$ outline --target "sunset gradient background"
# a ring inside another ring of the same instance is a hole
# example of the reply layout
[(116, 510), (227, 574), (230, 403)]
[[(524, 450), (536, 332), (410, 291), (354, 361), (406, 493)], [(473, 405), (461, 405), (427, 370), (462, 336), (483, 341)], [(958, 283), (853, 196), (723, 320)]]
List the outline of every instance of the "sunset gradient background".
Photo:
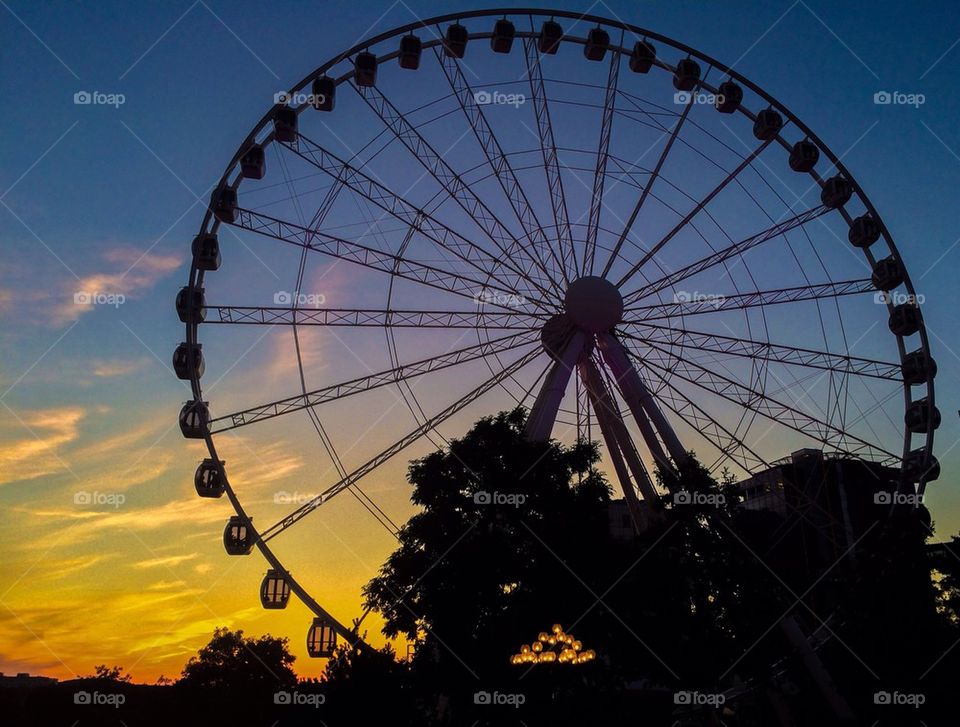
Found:
[[(190, 241), (199, 225), (209, 192), (241, 140), (270, 105), (268, 99), (356, 40), (426, 16), (476, 6), (461, 2), (257, 2), (38, 3), (3, 0), (0, 9), (0, 66), (6, 142), (0, 152), (0, 546), (0, 669), (68, 678), (91, 673), (96, 663), (121, 664), (140, 682), (175, 676), (218, 625), (290, 637), (298, 674), (315, 677), (323, 663), (307, 661), (303, 641), (310, 614), (294, 600), (286, 611), (264, 612), (256, 595), (265, 566), (260, 557), (227, 558), (220, 537), (230, 505), (196, 498), (191, 480), (204, 449), (181, 438), (175, 417), (189, 390), (170, 372), (170, 354), (184, 333), (172, 307), (176, 291), (186, 282)], [(960, 246), (956, 194), (960, 184), (960, 11), (946, 3), (879, 2), (859, 7), (823, 2), (556, 2), (555, 6), (625, 20), (673, 37), (735, 67), (790, 107), (839, 154), (883, 216), (921, 293), (932, 352), (939, 364), (937, 399), (944, 418), (935, 449), (945, 473), (927, 492), (940, 539), (960, 531), (957, 400), (960, 346), (956, 293)], [(309, 577), (325, 607), (346, 623), (360, 613), (360, 592), (394, 544), (350, 496), (329, 503), (281, 544), (280, 555)], [(234, 486), (267, 517), (280, 518), (290, 507), (273, 503), (275, 492), (312, 493), (336, 478), (318, 457), (315, 436), (267, 425), (265, 437), (241, 429), (221, 444)], [(221, 385), (222, 412), (275, 395), (292, 394), (295, 366), (285, 340), (245, 330), (237, 369)], [(396, 396), (383, 393), (333, 411), (348, 469), (407, 431), (386, 411)], [(400, 524), (412, 513), (404, 477), (407, 459), (430, 450), (426, 442), (390, 462), (365, 482), (365, 491)], [(309, 345), (310, 365), (326, 380), (363, 375), (351, 356), (366, 349), (346, 332), (342, 347), (327, 339)], [(356, 282), (340, 269), (324, 274), (322, 288), (329, 300), (347, 301)], [(926, 94), (921, 108), (874, 106), (873, 93), (883, 90)], [(74, 305), (75, 291), (109, 290), (126, 296), (120, 307)], [(125, 94), (122, 107), (73, 105), (73, 94), (82, 90)], [(269, 265), (238, 249), (238, 287), (246, 274), (264, 281)], [(123, 503), (85, 506), (74, 501), (81, 492), (123, 496)], [(484, 411), (481, 406), (451, 421), (448, 432), (462, 431)], [(366, 623), (374, 643), (383, 642), (373, 616)], [(456, 375), (437, 378), (454, 393)], [(205, 389), (228, 367), (222, 360)]]

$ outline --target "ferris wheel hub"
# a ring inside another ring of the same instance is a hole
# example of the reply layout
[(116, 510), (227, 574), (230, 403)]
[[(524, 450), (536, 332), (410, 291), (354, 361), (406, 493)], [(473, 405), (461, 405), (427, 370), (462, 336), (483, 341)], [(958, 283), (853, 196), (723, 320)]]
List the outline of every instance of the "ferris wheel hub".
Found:
[(580, 329), (589, 333), (596, 333), (609, 330), (621, 321), (624, 308), (623, 298), (615, 285), (604, 278), (593, 276), (585, 276), (571, 282), (566, 291), (564, 299), (565, 310), (571, 321)]

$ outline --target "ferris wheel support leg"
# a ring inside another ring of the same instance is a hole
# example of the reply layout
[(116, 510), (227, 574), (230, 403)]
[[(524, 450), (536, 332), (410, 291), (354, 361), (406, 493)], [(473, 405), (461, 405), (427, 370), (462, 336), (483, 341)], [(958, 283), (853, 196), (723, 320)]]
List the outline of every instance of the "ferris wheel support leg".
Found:
[(592, 393), (588, 390), (587, 394), (592, 406), (598, 414), (598, 421), (601, 434), (626, 500), (631, 516), (638, 533), (641, 529), (639, 522), (641, 517), (639, 502), (633, 488), (633, 483), (623, 457), (616, 438), (605, 416), (599, 414), (599, 405)]
[(833, 711), (836, 717), (846, 723), (852, 722), (855, 716), (847, 702), (839, 692), (833, 679), (820, 657), (812, 647), (801, 629), (794, 616), (790, 615), (781, 620), (779, 625), (786, 637), (797, 650), (805, 666)]
[(560, 357), (556, 359), (546, 377), (528, 417), (525, 429), (526, 438), (531, 441), (547, 441), (550, 437), (560, 405), (568, 385), (572, 373), (584, 351), (587, 339), (581, 331), (575, 331), (568, 341)]
[[(609, 333), (600, 333), (597, 337), (600, 350), (606, 363), (610, 368), (639, 426), (645, 441), (658, 465), (667, 473), (675, 472), (674, 464), (679, 465), (685, 462), (688, 456), (679, 439), (630, 361), (621, 343)], [(655, 434), (658, 434), (673, 461), (668, 460)]]
[[(590, 398), (609, 452), (616, 454), (629, 465), (638, 489), (654, 511), (660, 511), (662, 507), (661, 500), (635, 448), (627, 430), (614, 404), (611, 393), (605, 384), (595, 364), (590, 358), (584, 357), (580, 362), (579, 371)], [(622, 473), (618, 470), (618, 474), (624, 494), (638, 530), (642, 530), (644, 518), (639, 500), (625, 468)], [(617, 461), (614, 457), (615, 469)]]

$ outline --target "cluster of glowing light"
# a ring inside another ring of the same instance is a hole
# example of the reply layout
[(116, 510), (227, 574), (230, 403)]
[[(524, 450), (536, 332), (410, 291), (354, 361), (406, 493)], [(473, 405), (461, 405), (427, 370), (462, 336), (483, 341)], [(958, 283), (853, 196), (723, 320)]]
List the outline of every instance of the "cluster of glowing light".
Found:
[(583, 650), (582, 642), (578, 640), (571, 634), (565, 633), (560, 624), (553, 624), (551, 633), (540, 632), (536, 640), (531, 644), (522, 644), (520, 652), (510, 656), (510, 662), (515, 665), (547, 663), (570, 664), (583, 664), (596, 659), (596, 652), (592, 650)]

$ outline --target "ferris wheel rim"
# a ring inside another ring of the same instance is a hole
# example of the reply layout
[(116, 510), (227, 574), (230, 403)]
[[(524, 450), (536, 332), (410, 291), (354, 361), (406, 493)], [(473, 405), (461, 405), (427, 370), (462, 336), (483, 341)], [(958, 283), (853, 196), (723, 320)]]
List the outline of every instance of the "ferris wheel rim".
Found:
[[(862, 188), (837, 155), (798, 117), (774, 97), (739, 73), (698, 50), (670, 38), (635, 25), (595, 15), (541, 8), (507, 8), (503, 9), (487, 9), (445, 14), (396, 27), (356, 44), (348, 50), (338, 54), (306, 76), (290, 91), (297, 92), (326, 71), (363, 50), (405, 33), (451, 21), (488, 17), (553, 17), (577, 20), (627, 31), (635, 35), (662, 43), (708, 64), (749, 89), (786, 117), (822, 152), (832, 165), (850, 184), (854, 193), (879, 226), (881, 234), (891, 255), (900, 263), (904, 276), (903, 287), (915, 298), (916, 293), (908, 271), (885, 223)], [(306, 591), (261, 538), (256, 537), (255, 544), (270, 565), (284, 573), (293, 591), (314, 615), (329, 619), (346, 639), (350, 635), (358, 641), (357, 632), (342, 625), (332, 616)], [(273, 106), (243, 141), (220, 179), (218, 186), (239, 187), (241, 176), (229, 183), (230, 175), (236, 170), (243, 153), (270, 122), (277, 107)], [(223, 472), (225, 491), (237, 515), (249, 522), (249, 517), (229, 482), (229, 477)], [(188, 286), (191, 290), (201, 288), (206, 274), (192, 261)], [(200, 234), (216, 231), (221, 224), (207, 207), (200, 228)], [(930, 357), (930, 348), (922, 313), (918, 310), (920, 348)], [(189, 320), (186, 324), (186, 342), (192, 345), (199, 343), (199, 322)], [(192, 371), (190, 380), (194, 401), (204, 400), (199, 376)], [(204, 437), (211, 459), (220, 462), (211, 432)], [(933, 377), (929, 377), (925, 385), (930, 409), (935, 406)], [(928, 454), (932, 453), (935, 427), (931, 425), (925, 434), (925, 447)], [(903, 335), (892, 333), (896, 338), (902, 365), (907, 354)], [(911, 384), (904, 382), (904, 403), (907, 407), (914, 401)], [(911, 449), (911, 432), (905, 429), (903, 460)], [(872, 251), (864, 248), (863, 252), (871, 266), (875, 261)], [(565, 35), (561, 42), (576, 43), (580, 40)], [(624, 53), (625, 49), (611, 45), (611, 51)], [(839, 211), (850, 225), (850, 218), (841, 207)], [(439, 41), (426, 41), (423, 46), (437, 45)], [(786, 142), (778, 136), (777, 140), (782, 146)], [(517, 37), (525, 37), (526, 33), (518, 32)], [(738, 109), (750, 118), (750, 112)]]

